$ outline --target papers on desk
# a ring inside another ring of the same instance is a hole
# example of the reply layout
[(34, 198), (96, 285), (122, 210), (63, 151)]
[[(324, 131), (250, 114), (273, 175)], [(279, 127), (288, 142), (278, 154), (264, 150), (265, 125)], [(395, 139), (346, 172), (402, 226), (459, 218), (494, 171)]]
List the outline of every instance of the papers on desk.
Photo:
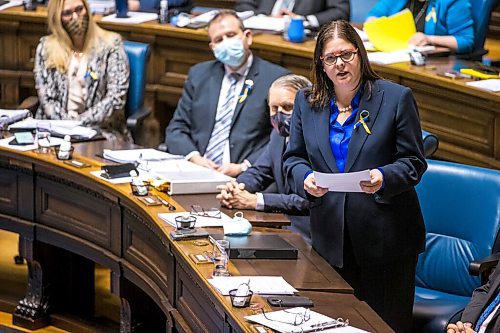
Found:
[(386, 52), (368, 52), (368, 58), (371, 63), (381, 64), (385, 65), (390, 64), (404, 62), (410, 62), (410, 56), (407, 50), (402, 51)]
[(218, 290), (221, 294), (225, 296), (229, 295), (229, 291), (233, 289), (237, 289), (241, 284), (245, 284), (249, 282), (250, 289), (256, 294), (277, 295), (291, 295), (298, 291), (294, 288), (280, 276), (231, 276), (229, 277), (214, 277), (208, 280), (209, 283)]
[(115, 11), (115, 1), (113, 0), (90, 0), (88, 1), (90, 8), (91, 12), (94, 14), (107, 15)]
[[(363, 333), (368, 333), (368, 332), (349, 326), (342, 327), (345, 323), (302, 307), (297, 307), (289, 309), (270, 312), (266, 312), (266, 314), (260, 314), (248, 316), (245, 316), (245, 319), (252, 321), (270, 328), (278, 332), (315, 332), (322, 331), (320, 332)], [(310, 316), (308, 320), (304, 320), (302, 324), (298, 325), (294, 325), (297, 316), (303, 315), (308, 311)]]
[(189, 194), (212, 193), (218, 193), (217, 186), (225, 184), (231, 180), (232, 178), (214, 170), (203, 167), (182, 159), (173, 159), (157, 162), (147, 162), (148, 171), (157, 178), (162, 179), (168, 182), (167, 187), (169, 188), (167, 192), (169, 195), (176, 194)]
[(154, 149), (149, 148), (147, 149), (137, 149), (117, 150), (103, 149), (103, 157), (109, 160), (120, 163), (131, 163), (145, 161), (161, 161), (171, 159), (181, 159), (184, 157), (179, 155), (174, 155), (161, 151)]
[[(196, 219), (195, 227), (222, 227), (226, 223), (231, 223), (232, 219), (225, 214), (221, 212), (221, 218), (214, 218), (195, 215)], [(176, 227), (175, 217), (189, 215), (191, 214), (188, 212), (183, 212), (179, 213), (163, 213), (157, 214), (160, 218), (171, 226)]]
[(23, 109), (25, 110), (18, 110), (0, 109), (0, 127), (4, 126), (5, 125), (9, 125), (13, 123), (21, 120), (27, 117), (29, 113), (29, 110)]
[[(176, 25), (180, 27), (194, 27), (199, 28), (207, 25), (210, 20), (221, 10), (215, 9), (207, 11), (202, 14), (192, 17), (188, 19), (182, 18)], [(253, 11), (236, 12), (236, 14), (243, 20), (244, 20), (253, 15)]]
[(500, 90), (500, 79), (486, 79), (488, 80), (473, 81), (464, 83), (466, 84), (466, 85), (485, 90), (495, 92), (499, 92)]
[(11, 124), (8, 128), (10, 131), (33, 130), (37, 128), (42, 128), (49, 131), (54, 136), (63, 137), (66, 135), (70, 135), (72, 139), (85, 140), (93, 138), (97, 133), (97, 131), (91, 128), (80, 126), (82, 122), (81, 121), (65, 120), (46, 120), (30, 118)]
[(277, 32), (281, 32), (284, 30), (285, 20), (284, 18), (273, 17), (262, 15), (254, 16), (244, 20), (244, 24), (245, 28), (249, 29), (262, 30), (268, 30)]
[(416, 29), (412, 13), (407, 9), (388, 17), (381, 17), (364, 24), (364, 29), (368, 36), (371, 43), (379, 50), (385, 52), (395, 51), (405, 49), (408, 47), (408, 42), (412, 36), (416, 33)]
[(138, 24), (150, 21), (153, 21), (158, 19), (158, 14), (154, 13), (138, 12), (133, 12), (129, 11), (128, 13), (128, 17), (124, 18), (117, 18), (115, 14), (110, 15), (103, 17), (101, 21), (105, 22), (109, 22), (131, 24)]
[(3, 10), (13, 7), (19, 6), (23, 5), (23, 1), (21, 0), (11, 0), (13, 1), (8, 1), (5, 3), (1, 3), (0, 6), (0, 11)]
[[(10, 145), (9, 143), (16, 138), (13, 136), (11, 137), (5, 138), (0, 140), (0, 146), (19, 151), (28, 151), (36, 149), (38, 149), (38, 144), (36, 143), (28, 145)], [(44, 147), (48, 147), (59, 146), (64, 140), (60, 138), (50, 138), (50, 140), (44, 139), (43, 138), (44, 142), (40, 141), (40, 142)]]
[[(103, 177), (103, 174), (106, 172), (102, 170), (98, 170), (94, 171), (90, 171), (90, 174), (100, 179), (112, 184), (122, 184), (129, 183), (132, 181), (132, 177), (128, 177), (114, 178), (111, 179)], [(140, 180), (144, 181), (149, 180), (150, 176), (147, 172), (138, 170), (139, 171), (139, 175), (137, 178)]]
[(318, 186), (322, 187), (327, 188), (331, 191), (338, 192), (363, 192), (359, 184), (362, 181), (370, 181), (370, 173), (368, 169), (363, 171), (348, 173), (328, 173), (314, 172), (315, 181)]

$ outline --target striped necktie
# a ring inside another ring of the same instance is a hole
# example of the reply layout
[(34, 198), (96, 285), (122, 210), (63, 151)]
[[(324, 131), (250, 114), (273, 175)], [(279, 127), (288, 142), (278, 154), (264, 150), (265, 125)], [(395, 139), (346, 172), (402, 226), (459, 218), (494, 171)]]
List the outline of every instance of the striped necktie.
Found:
[(483, 312), (477, 322), (476, 321), (475, 331), (478, 332), (480, 327), (484, 322), (487, 318), (493, 311), (500, 302), (500, 292), (498, 292), (495, 299), (493, 300)]
[(228, 140), (231, 127), (232, 120), (234, 113), (234, 100), (236, 96), (236, 86), (240, 76), (240, 73), (233, 73), (228, 76), (231, 84), (223, 103), (221, 105), (216, 114), (215, 124), (205, 153), (205, 158), (212, 160), (215, 164), (221, 165), (226, 141)]

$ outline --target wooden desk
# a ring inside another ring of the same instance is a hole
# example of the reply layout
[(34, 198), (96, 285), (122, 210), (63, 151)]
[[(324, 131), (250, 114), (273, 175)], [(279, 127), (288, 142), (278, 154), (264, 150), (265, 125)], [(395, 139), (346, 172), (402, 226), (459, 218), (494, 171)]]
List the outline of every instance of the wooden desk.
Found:
[[(435, 69), (424, 69), (405, 63), (385, 66), (375, 65), (375, 70), (384, 77), (412, 88), (418, 103), (423, 127), (439, 136), (440, 144), (436, 157), (462, 163), (500, 169), (500, 93), (492, 93), (465, 86), (463, 81), (439, 77), (436, 73), (471, 64), (448, 58), (428, 59)], [(163, 25), (153, 22), (136, 25), (129, 25), (100, 22), (101, 27), (119, 32), (126, 39), (149, 43), (152, 48), (152, 56), (149, 66), (146, 104), (154, 109), (154, 117), (148, 124), (147, 145), (154, 146), (162, 139), (165, 128), (172, 116), (190, 67), (194, 64), (214, 58), (208, 47), (208, 38), (204, 29), (195, 30), (175, 28), (169, 25)], [(46, 33), (46, 8), (39, 8), (34, 12), (24, 12), (21, 7), (0, 11), (0, 44), (2, 51), (0, 55), (0, 107), (16, 107), (22, 99), (35, 94), (32, 70), (35, 51), (40, 37)], [(298, 74), (309, 75), (314, 46), (313, 40), (298, 45), (287, 42), (277, 35), (260, 34), (255, 36), (252, 47), (253, 52), (263, 58), (288, 68)], [(498, 41), (490, 40), (488, 45), (498, 45)]]
[[(192, 253), (201, 253), (204, 249), (190, 241), (172, 242), (168, 235), (173, 229), (158, 218), (157, 213), (166, 211), (165, 207), (146, 207), (131, 195), (128, 184), (112, 185), (89, 174), (90, 170), (98, 170), (103, 163), (95, 159), (95, 153), (111, 146), (106, 141), (75, 145), (75, 157), (93, 165), (89, 168), (77, 169), (58, 161), (54, 155), (34, 152), (18, 152), (0, 147), (0, 229), (19, 233), (21, 241), (21, 254), (27, 259), (30, 279), (26, 297), (34, 306), (35, 317), (16, 316), (19, 323), (30, 327), (43, 326), (47, 317), (42, 305), (49, 304), (54, 314), (69, 313), (79, 316), (93, 317), (93, 262), (112, 269), (112, 289), (121, 299), (121, 332), (131, 332), (135, 326), (146, 332), (178, 331), (183, 332), (253, 332), (252, 326), (243, 318), (251, 310), (232, 308), (228, 298), (221, 295), (207, 283), (213, 265), (196, 265), (188, 255)], [(378, 332), (390, 332), (390, 328), (364, 304), (352, 297), (352, 288), (316, 253), (297, 235), (278, 230), (282, 236), (299, 250), (298, 260), (230, 260), (229, 269), (232, 274), (245, 274), (282, 275), (296, 288), (303, 292), (311, 292), (311, 298), (326, 310), (327, 292), (333, 301), (341, 300), (350, 306), (338, 310), (356, 326), (373, 328)], [(181, 211), (182, 206), (173, 198), (160, 194)], [(265, 228), (255, 228), (255, 232), (270, 232)], [(255, 301), (264, 303), (263, 299), (255, 295)], [(68, 330), (76, 329), (67, 325)]]

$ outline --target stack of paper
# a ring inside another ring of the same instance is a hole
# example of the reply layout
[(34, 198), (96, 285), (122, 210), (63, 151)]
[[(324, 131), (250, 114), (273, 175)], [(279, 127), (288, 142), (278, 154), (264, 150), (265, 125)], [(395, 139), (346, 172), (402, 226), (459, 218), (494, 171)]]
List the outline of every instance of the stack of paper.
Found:
[(500, 90), (500, 79), (486, 79), (488, 80), (483, 80), (467, 82), (465, 83), (466, 85), (489, 91), (495, 92), (499, 92)]
[(412, 13), (407, 9), (404, 10), (389, 17), (381, 17), (364, 24), (364, 29), (368, 36), (371, 43), (380, 51), (387, 52), (408, 49), (408, 42), (412, 36), (416, 33), (416, 29)]
[(0, 10), (2, 10), (17, 6), (19, 6), (23, 5), (23, 1), (21, 0), (10, 0), (12, 1), (1, 2), (0, 5)]
[(82, 121), (64, 120), (46, 120), (27, 118), (27, 119), (14, 123), (7, 128), (11, 131), (30, 130), (41, 128), (50, 132), (54, 136), (64, 137), (66, 135), (70, 135), (73, 139), (84, 140), (93, 138), (98, 133), (94, 129), (81, 126)]
[(167, 194), (188, 194), (211, 193), (218, 193), (217, 186), (225, 184), (231, 180), (232, 178), (214, 170), (206, 168), (182, 159), (170, 159), (163, 161), (154, 161), (148, 163), (148, 171), (157, 178), (162, 179), (168, 182), (167, 187), (169, 188)]
[(25, 110), (16, 110), (0, 109), (0, 127), (11, 124), (27, 117), (29, 113), (29, 110), (23, 109)]
[(229, 290), (236, 289), (242, 284), (249, 283), (250, 290), (252, 290), (254, 294), (279, 295), (291, 295), (298, 291), (294, 288), (280, 276), (232, 276), (228, 277), (214, 277), (208, 280), (212, 285), (214, 287), (224, 296), (229, 295)]
[[(232, 219), (225, 214), (221, 212), (221, 218), (217, 218), (207, 217), (195, 215), (196, 219), (195, 227), (222, 227), (226, 223), (231, 223)], [(183, 212), (179, 213), (162, 213), (158, 214), (159, 217), (170, 225), (176, 227), (175, 217), (189, 215), (191, 214), (188, 212)]]
[(284, 30), (285, 22), (284, 18), (273, 17), (261, 15), (257, 15), (259, 16), (254, 16), (244, 20), (244, 25), (246, 29), (264, 30), (268, 30), (277, 32), (281, 32)]
[[(334, 319), (311, 310), (301, 307), (297, 307), (290, 309), (270, 312), (266, 312), (266, 314), (261, 314), (246, 316), (245, 319), (252, 321), (270, 328), (278, 332), (301, 332), (329, 332), (342, 333), (369, 333), (365, 331), (348, 325), (348, 323), (340, 319)], [(302, 322), (296, 325), (294, 324), (299, 322)]]
[(115, 1), (111, 0), (90, 0), (88, 1), (90, 8), (91, 12), (94, 14), (107, 15), (115, 11)]
[(143, 161), (161, 161), (171, 159), (176, 159), (183, 158), (183, 156), (177, 155), (173, 155), (165, 152), (150, 148), (146, 149), (139, 149), (121, 150), (117, 150), (103, 149), (103, 157), (109, 160), (120, 163), (131, 163)]

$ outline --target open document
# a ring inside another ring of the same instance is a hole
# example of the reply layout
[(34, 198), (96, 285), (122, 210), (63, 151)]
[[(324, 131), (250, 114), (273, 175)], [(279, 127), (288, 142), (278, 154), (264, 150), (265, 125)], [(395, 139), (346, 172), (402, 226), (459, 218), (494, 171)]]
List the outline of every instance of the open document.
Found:
[(119, 150), (103, 149), (103, 157), (109, 160), (120, 163), (130, 163), (146, 161), (162, 161), (172, 159), (181, 159), (184, 157), (180, 155), (173, 155), (165, 152), (150, 148), (144, 149), (133, 149)]
[(334, 319), (311, 310), (301, 307), (298, 307), (289, 309), (263, 313), (255, 315), (247, 316), (244, 318), (270, 328), (277, 332), (301, 332), (312, 332), (357, 333), (368, 333), (366, 331), (349, 326), (348, 321), (340, 318)]
[(237, 289), (240, 285), (248, 283), (250, 288), (254, 294), (279, 295), (291, 295), (298, 291), (294, 288), (281, 276), (231, 276), (227, 277), (217, 276), (207, 281), (218, 290), (221, 294), (225, 296), (229, 295), (229, 291), (233, 289)]
[(70, 135), (71, 139), (86, 140), (93, 138), (97, 133), (97, 131), (88, 127), (81, 126), (82, 122), (81, 121), (67, 120), (49, 120), (28, 118), (10, 125), (8, 128), (11, 132), (19, 131), (41, 129), (50, 132), (52, 136), (64, 137), (66, 135)]
[(363, 171), (348, 173), (328, 173), (314, 172), (315, 181), (317, 186), (330, 189), (328, 191), (341, 192), (363, 192), (360, 186), (360, 181), (370, 181), (370, 173), (368, 169)]

